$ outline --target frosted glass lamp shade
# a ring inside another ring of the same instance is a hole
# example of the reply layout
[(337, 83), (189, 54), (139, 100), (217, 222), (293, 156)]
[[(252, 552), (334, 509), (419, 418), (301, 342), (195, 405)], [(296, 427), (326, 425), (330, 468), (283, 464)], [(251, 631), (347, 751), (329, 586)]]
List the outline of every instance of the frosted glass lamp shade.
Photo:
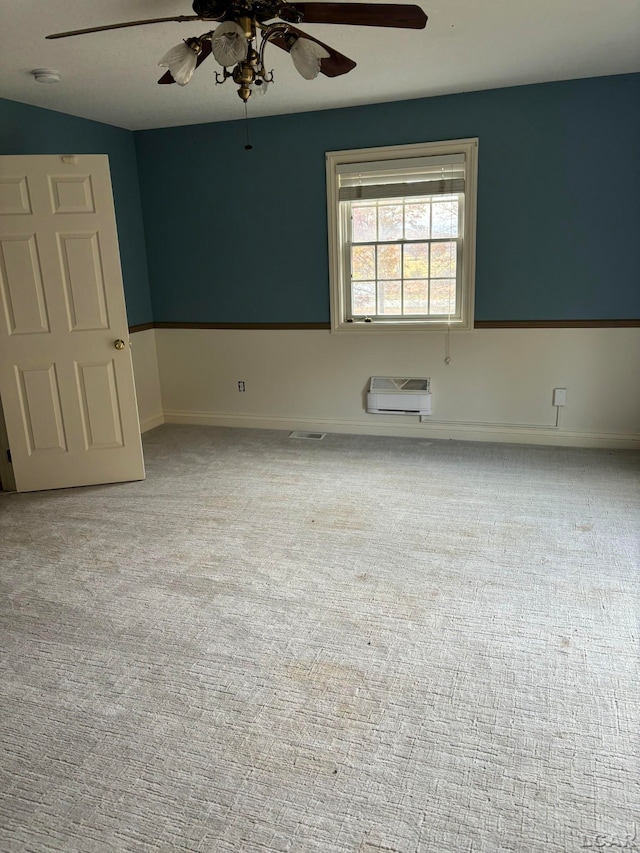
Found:
[(268, 89), (269, 85), (269, 81), (265, 81), (258, 78), (249, 86), (253, 95), (260, 96), (264, 96)]
[(198, 52), (184, 42), (182, 42), (169, 50), (160, 61), (159, 66), (168, 68), (168, 69), (176, 83), (181, 86), (186, 85), (191, 79), (196, 67)]
[(320, 71), (320, 65), (321, 59), (328, 58), (330, 55), (325, 48), (315, 42), (301, 37), (296, 40), (290, 50), (290, 54), (296, 69), (303, 78), (310, 80), (316, 78)]
[(248, 48), (248, 42), (243, 30), (238, 24), (232, 21), (227, 21), (218, 26), (214, 32), (211, 39), (212, 45), (212, 50), (214, 57), (219, 64), (225, 67), (232, 66), (246, 59)]

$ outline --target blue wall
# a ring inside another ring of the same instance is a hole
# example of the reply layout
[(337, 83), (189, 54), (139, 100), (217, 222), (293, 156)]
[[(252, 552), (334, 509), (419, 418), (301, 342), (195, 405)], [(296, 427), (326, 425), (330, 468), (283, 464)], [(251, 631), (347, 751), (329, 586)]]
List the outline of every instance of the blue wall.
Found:
[(329, 322), (326, 207), (324, 151), (476, 136), (480, 137), (476, 309), (476, 320), (543, 320), (640, 319), (640, 74), (636, 74), (495, 90), (354, 108), (257, 119), (250, 122), (253, 151), (244, 151), (244, 121), (135, 132), (0, 99), (0, 154), (107, 153), (110, 157), (129, 324), (157, 321), (276, 323)]
[(640, 74), (511, 88), (345, 109), (251, 120), (252, 151), (244, 151), (244, 122), (217, 123), (135, 133), (155, 321), (262, 322), (326, 322), (329, 317), (324, 151), (476, 136), (480, 138), (476, 303), (477, 320), (640, 319)]
[(132, 132), (103, 124), (11, 101), (0, 99), (0, 154), (58, 154), (62, 153), (109, 154), (128, 319), (130, 325), (152, 321), (151, 304), (134, 140)]

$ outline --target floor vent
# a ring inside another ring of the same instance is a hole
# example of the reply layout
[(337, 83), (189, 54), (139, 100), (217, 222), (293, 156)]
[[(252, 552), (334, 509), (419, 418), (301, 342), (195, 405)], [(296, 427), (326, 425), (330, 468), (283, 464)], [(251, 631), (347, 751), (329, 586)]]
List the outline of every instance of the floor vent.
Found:
[(326, 434), (327, 433), (311, 432), (294, 431), (289, 434), (290, 438), (302, 439), (317, 440), (321, 440), (325, 438)]

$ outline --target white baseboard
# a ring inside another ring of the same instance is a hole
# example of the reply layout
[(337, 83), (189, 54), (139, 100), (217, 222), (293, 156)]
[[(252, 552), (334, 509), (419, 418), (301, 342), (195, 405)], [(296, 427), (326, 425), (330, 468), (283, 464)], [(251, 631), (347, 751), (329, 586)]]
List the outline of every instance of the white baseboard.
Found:
[(152, 429), (165, 423), (165, 418), (164, 414), (158, 414), (140, 422), (141, 433), (144, 433)]
[(267, 416), (246, 414), (232, 414), (192, 411), (164, 411), (164, 423), (267, 429), (317, 431), (339, 433), (377, 435), (455, 440), (602, 448), (629, 449), (640, 450), (640, 435), (577, 432), (549, 427), (506, 425), (482, 425), (465, 423), (441, 425), (420, 423), (416, 417), (416, 424), (397, 423), (394, 416), (372, 415), (370, 420), (338, 420)]

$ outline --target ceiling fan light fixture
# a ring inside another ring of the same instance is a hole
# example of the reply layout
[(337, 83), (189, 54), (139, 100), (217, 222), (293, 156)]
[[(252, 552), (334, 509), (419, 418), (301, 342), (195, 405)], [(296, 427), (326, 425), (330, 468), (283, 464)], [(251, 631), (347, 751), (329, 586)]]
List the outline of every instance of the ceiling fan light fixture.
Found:
[[(237, 93), (245, 104), (252, 94), (264, 94), (274, 74), (265, 70), (264, 55), (266, 46), (270, 44), (290, 54), (295, 67), (302, 77), (309, 80), (316, 78), (320, 73), (329, 78), (341, 76), (353, 70), (356, 63), (333, 48), (301, 32), (292, 24), (328, 24), (423, 29), (428, 21), (423, 9), (416, 5), (375, 0), (345, 0), (339, 2), (316, 0), (192, 0), (193, 15), (179, 15), (121, 22), (50, 34), (46, 39), (57, 39), (168, 22), (215, 21), (219, 23), (215, 30), (187, 40), (168, 51), (158, 64), (168, 69), (158, 80), (159, 84), (178, 84), (183, 87), (190, 81), (194, 72), (211, 53), (224, 70), (222, 74), (215, 73), (215, 84), (231, 80), (238, 86)], [(57, 82), (59, 74), (49, 69), (37, 69), (31, 72), (38, 82)]]
[(315, 42), (305, 38), (300, 37), (295, 41), (290, 50), (290, 54), (294, 65), (296, 69), (304, 79), (311, 80), (316, 78), (320, 72), (321, 68), (321, 60), (329, 58), (330, 54), (325, 48)]
[(242, 27), (234, 21), (227, 21), (216, 28), (211, 37), (213, 55), (217, 62), (224, 67), (232, 66), (246, 59), (248, 50), (248, 40)]
[(200, 42), (196, 39), (189, 39), (188, 41), (180, 43), (169, 50), (162, 58), (158, 64), (168, 69), (176, 83), (181, 86), (186, 85), (191, 79), (195, 70), (197, 62), (197, 57), (201, 50)]

